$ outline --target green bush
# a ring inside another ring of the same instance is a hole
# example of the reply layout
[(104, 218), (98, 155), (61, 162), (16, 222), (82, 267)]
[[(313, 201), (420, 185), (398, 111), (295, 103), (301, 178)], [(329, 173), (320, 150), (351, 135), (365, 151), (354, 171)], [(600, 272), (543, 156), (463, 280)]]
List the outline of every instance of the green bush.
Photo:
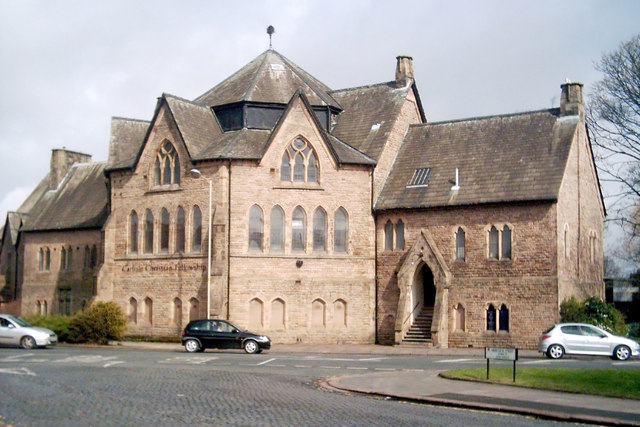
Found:
[(127, 327), (127, 323), (124, 315), (119, 305), (113, 302), (98, 302), (93, 304), (88, 308), (83, 311), (76, 313), (69, 327), (70, 333), (70, 341), (78, 343), (83, 342), (88, 342), (106, 345), (111, 340), (121, 340), (124, 333)]
[(32, 315), (23, 317), (26, 321), (35, 326), (44, 327), (53, 330), (57, 335), (60, 342), (70, 342), (70, 325), (73, 318), (71, 316), (61, 315), (49, 315), (45, 316), (41, 315)]
[(624, 320), (624, 315), (616, 309), (613, 304), (607, 303), (596, 297), (591, 297), (583, 301), (578, 300), (573, 296), (561, 304), (560, 314), (562, 322), (576, 322), (592, 324), (603, 328), (619, 335), (625, 336), (627, 333), (627, 327)]

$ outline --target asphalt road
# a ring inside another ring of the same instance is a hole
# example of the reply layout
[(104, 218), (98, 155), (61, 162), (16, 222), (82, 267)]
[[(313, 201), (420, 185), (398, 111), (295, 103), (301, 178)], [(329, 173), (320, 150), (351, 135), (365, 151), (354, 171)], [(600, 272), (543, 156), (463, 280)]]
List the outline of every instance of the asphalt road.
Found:
[[(208, 352), (191, 354), (180, 351), (150, 351), (120, 348), (62, 347), (29, 351), (0, 347), (0, 425), (23, 426), (115, 426), (140, 425), (171, 426), (187, 424), (194, 425), (381, 425), (480, 425), (507, 426), (560, 425), (556, 423), (523, 417), (438, 407), (331, 392), (318, 388), (316, 380), (334, 376), (371, 372), (419, 370), (484, 365), (484, 359), (423, 356), (346, 355), (265, 353), (257, 355), (247, 355), (241, 352)], [(556, 364), (618, 366), (623, 369), (631, 364), (617, 364), (607, 359), (549, 361), (535, 357), (519, 364)]]

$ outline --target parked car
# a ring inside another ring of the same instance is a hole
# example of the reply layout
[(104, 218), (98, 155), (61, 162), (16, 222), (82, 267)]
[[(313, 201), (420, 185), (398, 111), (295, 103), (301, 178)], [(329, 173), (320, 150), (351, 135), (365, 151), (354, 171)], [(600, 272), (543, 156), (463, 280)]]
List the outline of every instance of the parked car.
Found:
[(540, 337), (538, 351), (544, 353), (551, 359), (560, 359), (565, 354), (588, 355), (605, 355), (617, 360), (626, 360), (630, 357), (640, 355), (640, 343), (630, 339), (615, 335), (593, 325), (578, 323), (561, 323), (555, 325), (544, 332)]
[(35, 347), (44, 347), (57, 345), (58, 339), (57, 335), (51, 330), (46, 328), (33, 326), (21, 318), (5, 314), (0, 314), (0, 344), (7, 345), (18, 345), (25, 349), (31, 349)]
[(244, 331), (225, 320), (209, 319), (193, 320), (186, 326), (182, 333), (182, 345), (184, 345), (187, 352), (201, 352), (208, 348), (227, 349), (244, 349), (246, 353), (252, 354), (261, 352), (270, 349), (271, 345), (270, 339), (266, 336)]

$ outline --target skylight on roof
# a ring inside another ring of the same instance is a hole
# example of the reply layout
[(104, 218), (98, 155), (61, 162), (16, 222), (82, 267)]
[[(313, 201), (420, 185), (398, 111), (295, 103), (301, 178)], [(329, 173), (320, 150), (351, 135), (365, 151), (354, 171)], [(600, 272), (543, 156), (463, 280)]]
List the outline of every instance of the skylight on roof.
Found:
[(407, 186), (407, 188), (423, 187), (427, 187), (431, 171), (431, 168), (419, 168), (415, 170), (415, 171), (411, 180)]

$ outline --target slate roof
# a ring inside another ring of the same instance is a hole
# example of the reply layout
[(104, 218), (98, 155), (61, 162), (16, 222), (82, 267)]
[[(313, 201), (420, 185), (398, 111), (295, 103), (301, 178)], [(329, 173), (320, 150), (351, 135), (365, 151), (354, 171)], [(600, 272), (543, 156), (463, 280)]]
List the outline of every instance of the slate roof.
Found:
[(132, 168), (137, 160), (137, 156), (141, 149), (145, 136), (150, 124), (149, 121), (138, 120), (115, 117), (111, 120), (111, 129), (108, 159), (106, 167), (107, 170), (113, 170), (127, 168)]
[[(559, 108), (533, 112), (411, 126), (390, 173), (375, 204), (375, 210), (431, 207), (539, 200), (557, 200), (569, 152), (578, 121), (578, 116), (559, 117)], [(406, 188), (417, 168), (432, 168), (427, 187)], [(453, 191), (456, 167), (459, 171), (459, 190)]]
[(309, 100), (312, 105), (323, 106), (330, 106), (341, 110), (340, 104), (329, 94), (330, 88), (318, 80), (276, 51), (271, 49), (264, 52), (252, 61), (207, 92), (195, 99), (195, 103), (217, 106), (241, 102), (258, 102), (287, 104), (292, 96), (296, 91), (301, 90)]
[(395, 88), (395, 81), (374, 85), (340, 90), (331, 92), (332, 96), (344, 107), (331, 134), (372, 158), (378, 160), (388, 139), (394, 123), (400, 113), (401, 109), (411, 87), (410, 86)]
[[(43, 192), (27, 212), (23, 212), (24, 217), (23, 231), (45, 231), (69, 229), (101, 228), (105, 223), (107, 216), (107, 209), (108, 195), (104, 172), (106, 166), (104, 162), (99, 163), (77, 164), (72, 167), (56, 189)], [(48, 177), (44, 178), (43, 182), (47, 181)]]

